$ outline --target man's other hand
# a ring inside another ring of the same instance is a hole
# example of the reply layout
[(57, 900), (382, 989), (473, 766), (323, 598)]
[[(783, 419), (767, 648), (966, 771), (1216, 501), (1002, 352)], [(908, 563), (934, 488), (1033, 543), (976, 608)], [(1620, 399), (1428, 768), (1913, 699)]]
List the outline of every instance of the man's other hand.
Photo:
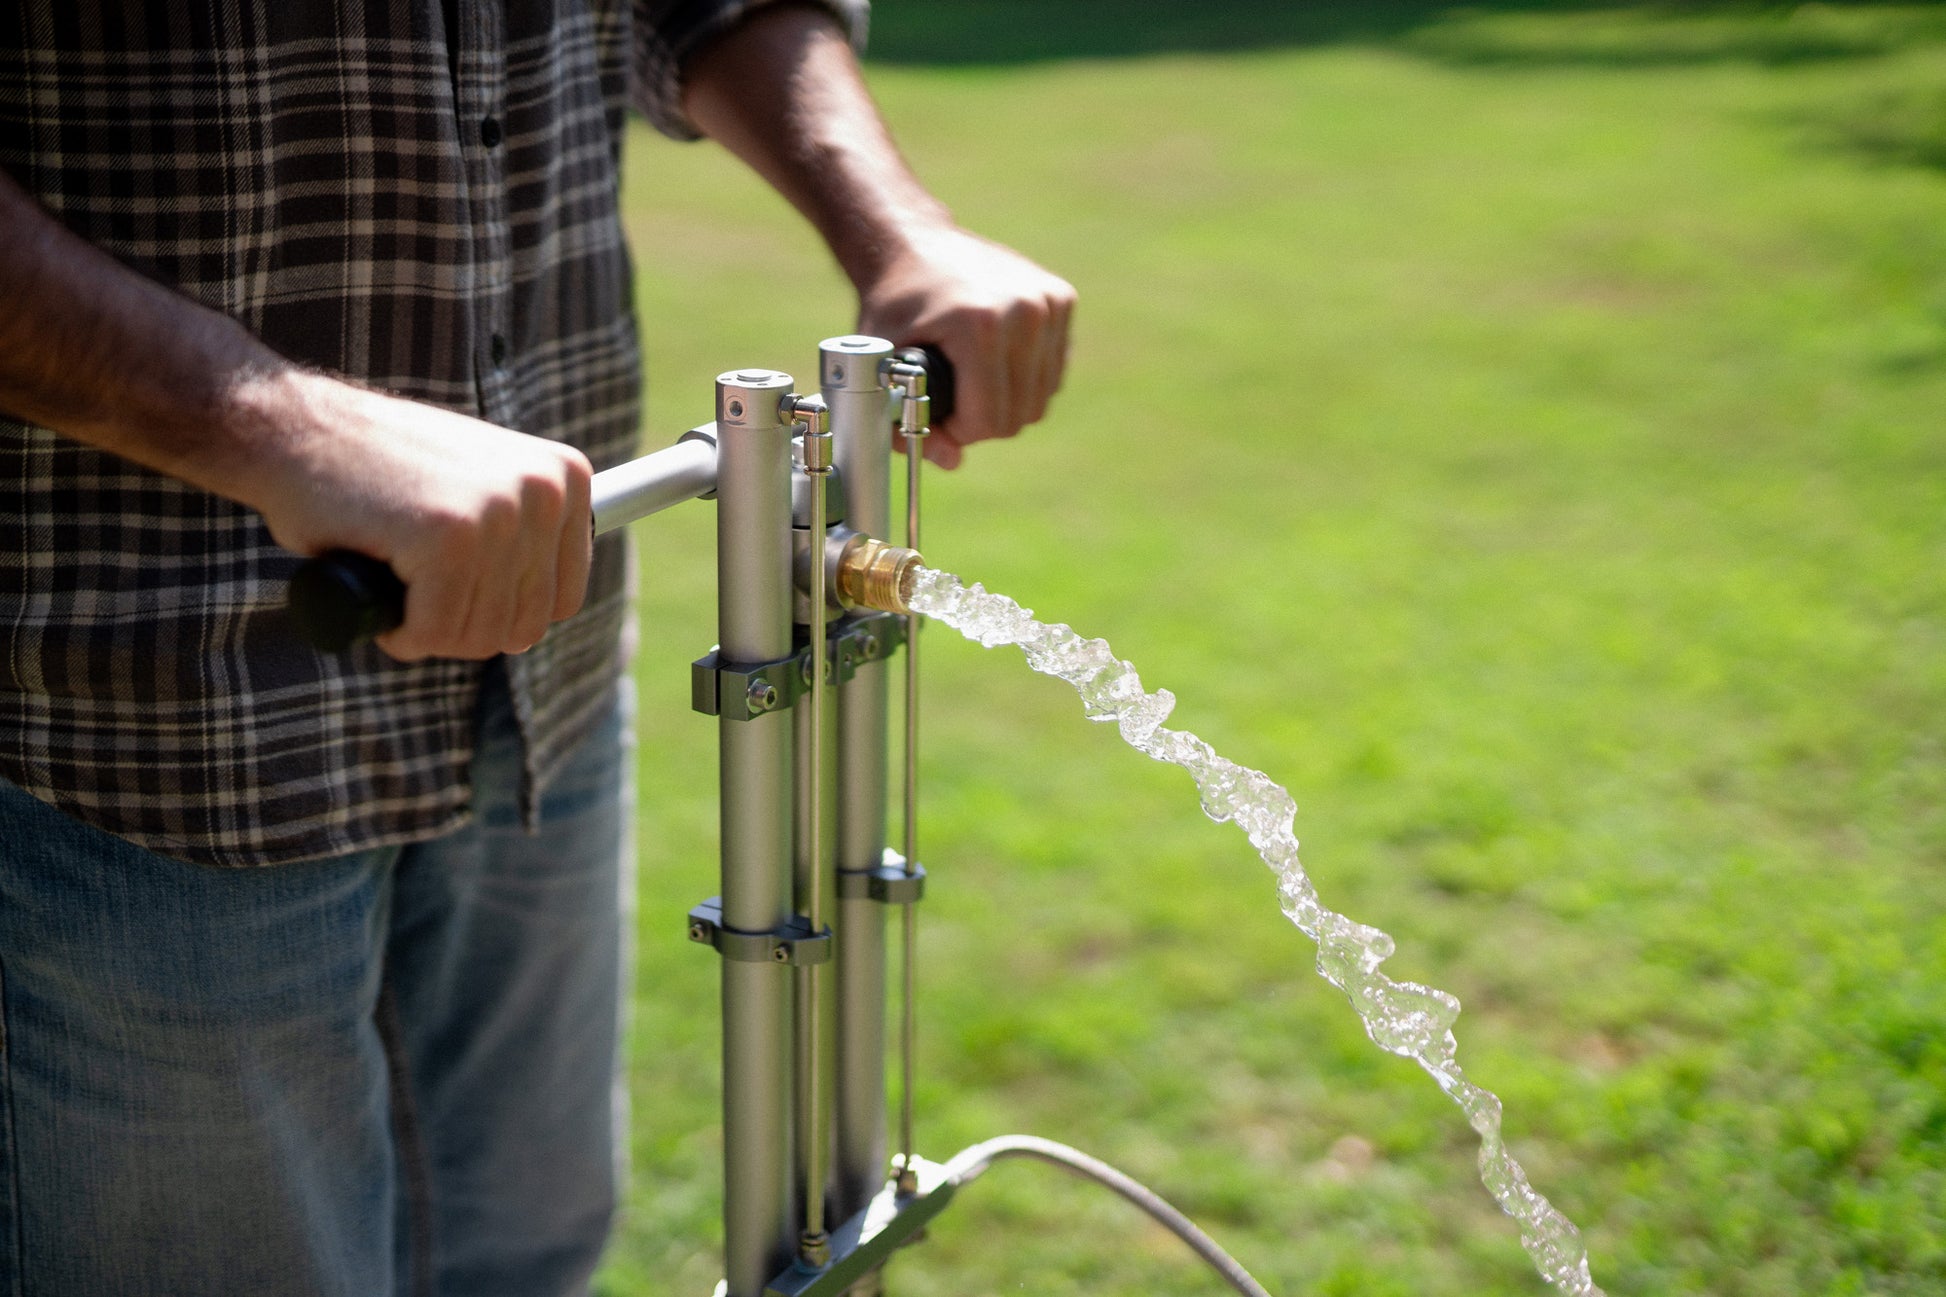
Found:
[(1074, 289), (1016, 252), (964, 231), (910, 170), (880, 116), (844, 33), (828, 14), (808, 5), (763, 6), (695, 57), (685, 76), (683, 106), (696, 125), (749, 164), (813, 223), (859, 294), (859, 329), (903, 345), (934, 344), (955, 364), (959, 409), (927, 439), (926, 455), (944, 467), (954, 467), (972, 442), (1013, 435), (1042, 416), (1063, 375)]
[(1069, 324), (1075, 300), (1073, 287), (1020, 254), (950, 225), (915, 238), (907, 252), (889, 261), (876, 279), (861, 288), (860, 331), (906, 344), (925, 343), (939, 347), (954, 365), (957, 383), (957, 410), (926, 439), (926, 458), (948, 469), (958, 466), (966, 447), (978, 441), (1010, 437), (1045, 416), (1050, 400), (1061, 384), (1067, 357)]

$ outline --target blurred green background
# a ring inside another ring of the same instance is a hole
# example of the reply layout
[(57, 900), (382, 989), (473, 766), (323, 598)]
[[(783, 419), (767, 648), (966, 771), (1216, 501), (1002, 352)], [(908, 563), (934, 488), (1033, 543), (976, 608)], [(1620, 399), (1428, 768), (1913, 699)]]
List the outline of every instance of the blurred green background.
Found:
[[(1598, 1280), (1615, 1295), (1946, 1293), (1946, 44), (1946, 10), (1928, 5), (1305, 4), (1232, 0), (879, 0), (869, 75), (915, 166), (968, 225), (1038, 257), (1081, 291), (1072, 373), (1049, 421), (928, 486), (927, 556), (1112, 644), (1180, 700), (1174, 721), (1293, 789), (1308, 866), (1328, 904), (1398, 937), (1390, 973), (1457, 992), (1462, 1061), (1505, 1100), (1508, 1138), (1539, 1187), (1582, 1226)], [(1436, 1297), (1545, 1291), (1474, 1172), (1475, 1137), (1423, 1073), (1370, 1045), (1239, 836), (1202, 819), (1189, 781), (1084, 722), (1068, 689), (934, 627), (925, 690), (920, 1150), (936, 1158), (1008, 1129), (1069, 1140), (1155, 1184), (1282, 1294)], [(715, 891), (714, 725), (688, 711), (688, 662), (713, 643), (712, 514), (692, 507), (643, 523), (641, 934), (633, 1052), (634, 1192), (602, 1292), (706, 1294), (719, 1276), (716, 964), (682, 937), (687, 907)], [(817, 339), (851, 328), (851, 298), (812, 235), (719, 152), (637, 135), (626, 175), (651, 376), (650, 446), (709, 416), (713, 375), (752, 363), (812, 373)], [(1010, 1163), (985, 1177), (896, 1268), (895, 1295), (1218, 1293), (1218, 1284), (1124, 1204), (1047, 1168)]]

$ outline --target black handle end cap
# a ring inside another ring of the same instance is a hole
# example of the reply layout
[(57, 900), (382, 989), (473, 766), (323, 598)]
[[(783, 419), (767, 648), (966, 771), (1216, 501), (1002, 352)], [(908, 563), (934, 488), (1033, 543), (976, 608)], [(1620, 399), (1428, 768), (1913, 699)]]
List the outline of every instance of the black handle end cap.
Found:
[(386, 563), (352, 551), (334, 550), (301, 563), (289, 584), (288, 607), (299, 636), (322, 652), (338, 652), (397, 627), (404, 619), (405, 587)]
[(931, 344), (922, 344), (899, 350), (897, 358), (904, 363), (920, 365), (927, 370), (927, 393), (930, 404), (930, 421), (942, 424), (950, 419), (956, 407), (956, 380), (954, 368), (942, 350)]

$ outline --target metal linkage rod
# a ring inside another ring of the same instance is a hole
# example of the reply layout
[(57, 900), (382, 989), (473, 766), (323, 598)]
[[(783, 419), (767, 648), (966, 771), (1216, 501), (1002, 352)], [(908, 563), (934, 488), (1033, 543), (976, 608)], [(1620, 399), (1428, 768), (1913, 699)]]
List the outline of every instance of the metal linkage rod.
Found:
[[(822, 540), (826, 526), (828, 482), (832, 465), (832, 444), (827, 407), (819, 396), (795, 396), (785, 399), (791, 418), (803, 426), (803, 458), (810, 489), (809, 527), (811, 543), (809, 618), (808, 746), (805, 821), (810, 870), (802, 908), (812, 933), (823, 931), (824, 851), (823, 824), (824, 706), (827, 688), (826, 577)], [(825, 1228), (826, 1153), (822, 1059), (823, 1011), (820, 963), (801, 967), (797, 1038), (800, 1043), (798, 1140), (804, 1221), (798, 1244), (799, 1260), (819, 1269), (830, 1262), (830, 1240)]]
[[(916, 908), (903, 906), (901, 956), (901, 1082), (899, 1184), (902, 1191), (913, 1192), (917, 1183), (913, 1173), (916, 1030)], [(928, 423), (927, 373), (924, 367), (896, 361), (889, 369), (899, 386), (900, 406), (899, 431), (904, 438), (907, 459), (906, 548), (920, 551), (920, 487), (923, 440), (930, 430)], [(910, 874), (918, 865), (918, 748), (920, 616), (910, 613), (906, 617), (904, 788), (903, 851), (906, 871)]]

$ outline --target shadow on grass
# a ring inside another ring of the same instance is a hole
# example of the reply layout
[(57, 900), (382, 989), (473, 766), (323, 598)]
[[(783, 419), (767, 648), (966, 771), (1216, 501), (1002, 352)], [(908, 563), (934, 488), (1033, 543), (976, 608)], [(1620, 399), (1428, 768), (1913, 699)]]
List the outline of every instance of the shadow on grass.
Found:
[[(1359, 46), (1401, 53), (1443, 66), (1509, 72), (1583, 69), (1593, 71), (1738, 64), (1783, 68), (1880, 59), (1946, 43), (1946, 4), (1876, 4), (1858, 0), (1812, 3), (1717, 0), (1632, 4), (1598, 0), (1483, 0), (1465, 5), (1443, 0), (886, 0), (874, 14), (870, 57), (878, 63), (935, 66), (1008, 66), (1065, 60), (1131, 59), (1177, 53), (1233, 54), (1254, 50)], [(1815, 147), (1846, 153), (1866, 163), (1946, 171), (1946, 89), (1887, 92), (1796, 122)]]
[(1816, 143), (1881, 165), (1915, 167), (1946, 173), (1946, 88), (1906, 88), (1862, 98), (1804, 123)]
[(1856, 3), (1673, 3), (1628, 5), (1570, 0), (1515, 0), (1459, 5), (1426, 0), (1024, 0), (899, 0), (879, 6), (874, 18), (871, 57), (886, 64), (1003, 65), (1069, 59), (1123, 58), (1182, 52), (1231, 53), (1255, 49), (1360, 45), (1391, 47), (1435, 61), (1461, 66), (1626, 68), (1736, 62), (1782, 65), (1877, 57), (1912, 47), (1914, 40), (1946, 41), (1946, 14), (1933, 5), (1879, 6)]

